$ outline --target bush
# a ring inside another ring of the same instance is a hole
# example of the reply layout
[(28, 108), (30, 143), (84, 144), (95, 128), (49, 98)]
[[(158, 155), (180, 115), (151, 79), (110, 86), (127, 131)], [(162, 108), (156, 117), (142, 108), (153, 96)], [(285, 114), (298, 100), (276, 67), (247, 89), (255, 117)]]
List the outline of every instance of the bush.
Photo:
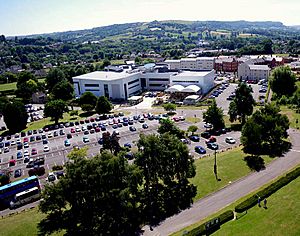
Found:
[[(185, 234), (183, 235), (191, 236), (195, 236), (204, 235), (212, 233), (218, 229), (221, 225), (233, 219), (234, 218), (234, 214), (232, 210), (229, 210), (204, 223), (193, 229)], [(216, 220), (218, 217), (219, 219), (219, 224), (212, 230), (209, 231), (211, 232), (206, 232), (206, 225), (210, 222)]]
[(253, 195), (244, 201), (239, 204), (235, 207), (235, 212), (240, 213), (241, 213), (251, 208), (256, 205), (258, 200), (258, 196), (262, 199), (266, 198), (270, 196), (278, 190), (289, 183), (293, 180), (300, 176), (300, 167), (299, 167), (285, 175), (275, 182), (258, 192), (257, 194)]

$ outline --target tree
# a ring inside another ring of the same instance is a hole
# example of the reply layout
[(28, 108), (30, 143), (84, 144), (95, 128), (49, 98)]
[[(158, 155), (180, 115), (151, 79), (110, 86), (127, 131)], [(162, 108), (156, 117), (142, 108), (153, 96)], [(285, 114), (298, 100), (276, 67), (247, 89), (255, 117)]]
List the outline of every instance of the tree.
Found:
[(288, 137), (287, 131), (289, 127), (289, 121), (287, 116), (280, 113), (280, 109), (273, 104), (266, 104), (264, 107), (254, 113), (250, 119), (245, 123), (245, 127), (243, 127), (242, 132), (241, 141), (244, 146), (245, 152), (253, 154), (263, 154), (266, 152), (271, 155), (280, 155), (285, 149), (285, 143), (284, 139)]
[(43, 200), (40, 204), (40, 210), (47, 215), (38, 225), (40, 235), (51, 234), (58, 231), (64, 230), (67, 235), (113, 235), (134, 235), (138, 230), (141, 223), (140, 204), (138, 204), (139, 188), (142, 179), (141, 172), (135, 165), (129, 165), (127, 161), (121, 156), (114, 156), (106, 151), (101, 154), (89, 159), (84, 157), (80, 154), (72, 153), (73, 161), (66, 165), (66, 175), (53, 185), (46, 185), (43, 194)]
[(253, 99), (252, 92), (252, 88), (245, 83), (240, 83), (236, 90), (236, 95), (234, 99), (230, 104), (228, 113), (230, 117), (230, 121), (232, 122), (238, 119), (240, 120), (243, 125), (246, 121), (246, 117), (251, 115), (253, 111), (253, 108), (255, 104), (255, 100)]
[(2, 114), (4, 109), (6, 105), (9, 101), (9, 99), (5, 96), (1, 97), (0, 98), (0, 114)]
[(140, 150), (136, 156), (135, 164), (141, 168), (144, 178), (144, 186), (141, 197), (142, 211), (145, 214), (146, 222), (151, 225), (157, 223), (162, 219), (190, 206), (193, 198), (196, 194), (196, 187), (187, 180), (195, 176), (195, 168), (193, 158), (189, 155), (189, 151), (186, 145), (181, 142), (176, 136), (166, 133), (161, 135), (141, 135), (137, 145)]
[(68, 111), (68, 107), (65, 101), (58, 99), (60, 100), (52, 100), (46, 103), (45, 106), (44, 111), (44, 115), (47, 117), (51, 117), (55, 122), (55, 124), (57, 124), (59, 120), (63, 118), (63, 114)]
[(272, 90), (279, 98), (283, 95), (290, 96), (293, 94), (296, 89), (295, 82), (296, 80), (295, 76), (289, 67), (277, 67), (279, 68), (275, 68), (270, 78), (270, 86)]
[(194, 125), (190, 125), (192, 126), (189, 126), (187, 130), (188, 132), (192, 132), (192, 136), (194, 133), (195, 132), (198, 130), (198, 127)]
[(292, 104), (298, 113), (300, 112), (300, 89), (298, 89), (294, 94), (291, 100)]
[(163, 107), (166, 111), (171, 112), (175, 111), (176, 109), (176, 104), (168, 103), (167, 103), (163, 105)]
[(60, 99), (66, 101), (71, 100), (74, 96), (74, 89), (73, 85), (66, 80), (62, 80), (55, 85), (52, 90), (53, 99)]
[(98, 99), (96, 104), (96, 108), (95, 109), (98, 114), (105, 114), (110, 112), (112, 108), (112, 105), (107, 98), (108, 97), (103, 96), (100, 96)]
[(82, 94), (79, 101), (80, 105), (82, 109), (82, 110), (86, 111), (90, 111), (94, 109), (96, 105), (97, 101), (97, 97), (91, 92), (86, 92)]
[(10, 131), (10, 132), (15, 133), (20, 131), (26, 128), (27, 121), (28, 117), (24, 104), (22, 102), (15, 100), (11, 102), (8, 102), (5, 106), (3, 110), (4, 122), (5, 122), (7, 127)]
[(136, 57), (134, 61), (136, 62), (134, 63), (138, 65), (142, 64), (143, 61), (141, 57)]
[(58, 83), (66, 79), (65, 76), (64, 72), (60, 69), (56, 68), (52, 69), (51, 69), (47, 75), (46, 80), (46, 86), (50, 93), (51, 92), (52, 92), (53, 87)]
[(103, 145), (103, 149), (101, 150), (110, 150), (110, 152), (115, 154), (115, 155), (119, 153), (121, 149), (119, 142), (120, 137), (115, 133), (114, 133), (111, 135), (108, 131), (103, 133), (102, 132)]
[(38, 89), (38, 82), (34, 75), (31, 73), (26, 71), (21, 73), (20, 74), (17, 81), (17, 89), (15, 93), (18, 97), (22, 98), (24, 102), (27, 102), (31, 100), (32, 94), (36, 92)]
[(223, 117), (223, 110), (220, 108), (218, 108), (215, 100), (213, 100), (211, 105), (208, 107), (207, 111), (203, 113), (203, 119), (206, 123), (210, 123), (213, 125), (213, 129), (216, 130), (217, 130), (221, 129), (225, 127), (225, 125)]
[(183, 138), (184, 136), (184, 131), (179, 129), (172, 120), (168, 119), (161, 119), (160, 121), (160, 125), (158, 129), (158, 133), (160, 134), (169, 133), (173, 135), (174, 135), (179, 138)]
[(71, 110), (69, 113), (71, 117), (79, 116), (78, 115), (79, 111), (77, 110)]

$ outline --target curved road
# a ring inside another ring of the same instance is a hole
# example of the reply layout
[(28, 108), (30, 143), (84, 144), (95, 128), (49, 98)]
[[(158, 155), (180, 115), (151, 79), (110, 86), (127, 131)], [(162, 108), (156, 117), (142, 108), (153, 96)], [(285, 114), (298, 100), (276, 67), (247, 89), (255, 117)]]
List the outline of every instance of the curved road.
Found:
[(300, 135), (299, 131), (293, 130), (289, 130), (289, 133), (292, 144), (292, 149), (282, 157), (278, 158), (268, 165), (266, 169), (262, 171), (253, 173), (206, 197), (201, 199), (193, 204), (190, 208), (183, 211), (178, 214), (168, 218), (150, 232), (148, 225), (144, 227), (144, 236), (164, 236), (172, 234), (209, 216), (250, 193), (271, 181), (294, 167), (300, 163)]

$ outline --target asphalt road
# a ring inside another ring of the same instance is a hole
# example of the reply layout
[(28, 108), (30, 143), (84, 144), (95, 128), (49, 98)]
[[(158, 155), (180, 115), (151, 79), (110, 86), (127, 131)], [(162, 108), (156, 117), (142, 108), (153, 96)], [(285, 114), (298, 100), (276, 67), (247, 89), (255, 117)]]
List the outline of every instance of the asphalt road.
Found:
[(282, 157), (278, 158), (268, 165), (266, 169), (262, 171), (253, 173), (210, 195), (196, 202), (188, 209), (183, 211), (178, 214), (168, 218), (150, 232), (148, 225), (144, 227), (144, 236), (162, 236), (169, 235), (182, 229), (183, 228), (200, 221), (225, 207), (252, 192), (283, 174), (297, 165), (300, 164), (300, 135), (299, 131), (293, 130), (289, 130), (289, 133), (292, 144), (292, 149)]

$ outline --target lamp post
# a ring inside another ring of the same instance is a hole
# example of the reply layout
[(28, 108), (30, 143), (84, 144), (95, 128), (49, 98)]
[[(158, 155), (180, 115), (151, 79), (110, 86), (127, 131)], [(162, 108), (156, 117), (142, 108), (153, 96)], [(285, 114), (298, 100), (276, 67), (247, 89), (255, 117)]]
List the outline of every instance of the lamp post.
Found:
[(218, 178), (217, 167), (217, 152), (215, 149), (214, 155), (215, 159), (214, 157), (214, 171), (215, 177), (217, 181), (222, 181), (220, 180), (222, 179)]

